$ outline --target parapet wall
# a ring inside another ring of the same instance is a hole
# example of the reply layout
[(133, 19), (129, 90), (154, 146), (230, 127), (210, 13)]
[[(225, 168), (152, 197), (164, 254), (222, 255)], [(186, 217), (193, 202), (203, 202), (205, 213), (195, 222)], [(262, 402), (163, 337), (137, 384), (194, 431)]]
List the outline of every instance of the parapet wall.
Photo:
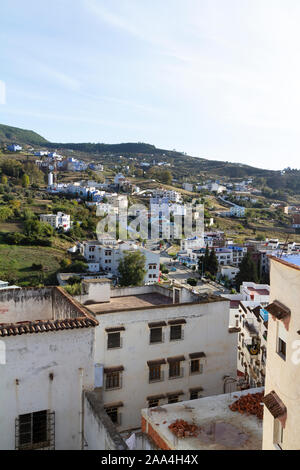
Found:
[(43, 288), (5, 289), (0, 291), (0, 323), (16, 323), (26, 321), (31, 321), (52, 319), (52, 288), (48, 287)]

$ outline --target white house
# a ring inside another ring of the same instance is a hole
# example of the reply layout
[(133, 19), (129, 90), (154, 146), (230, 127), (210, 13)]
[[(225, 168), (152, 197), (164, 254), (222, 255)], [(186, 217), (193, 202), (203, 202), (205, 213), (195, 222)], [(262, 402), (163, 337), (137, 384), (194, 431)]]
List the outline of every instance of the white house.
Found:
[(91, 271), (96, 272), (101, 270), (116, 276), (118, 275), (118, 269), (120, 261), (126, 252), (140, 251), (146, 258), (145, 264), (146, 274), (144, 280), (144, 284), (159, 282), (160, 257), (159, 253), (155, 253), (131, 242), (118, 242), (115, 240), (106, 240), (104, 239), (99, 241), (85, 241), (80, 244), (80, 253), (83, 255), (87, 262)]
[(239, 217), (244, 217), (245, 215), (246, 210), (245, 207), (235, 205), (230, 208), (230, 216), (236, 217), (241, 218)]
[(239, 268), (234, 266), (221, 266), (220, 272), (220, 276), (222, 277), (226, 277), (229, 281), (233, 281), (238, 273), (239, 273)]
[(181, 202), (181, 195), (177, 192), (174, 190), (158, 189), (154, 189), (152, 192), (153, 198), (166, 198), (167, 202), (171, 201), (172, 202)]
[(40, 215), (40, 221), (46, 223), (50, 224), (54, 229), (58, 229), (62, 228), (65, 232), (69, 231), (71, 227), (71, 221), (70, 216), (69, 214), (65, 214), (61, 212), (56, 213), (58, 214), (44, 214)]
[(187, 191), (192, 192), (193, 192), (194, 186), (193, 184), (189, 183), (183, 183), (182, 188)]
[(200, 249), (204, 247), (204, 237), (194, 236), (194, 237), (181, 240), (181, 251), (187, 251), (188, 249), (192, 249), (192, 250), (196, 249)]

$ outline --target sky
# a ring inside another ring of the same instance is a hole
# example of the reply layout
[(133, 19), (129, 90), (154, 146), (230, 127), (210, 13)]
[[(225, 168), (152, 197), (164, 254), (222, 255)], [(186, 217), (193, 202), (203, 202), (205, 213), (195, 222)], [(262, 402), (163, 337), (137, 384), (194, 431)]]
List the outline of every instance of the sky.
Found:
[(33, 130), (54, 142), (146, 142), (162, 148), (185, 152), (192, 156), (243, 163), (268, 169), (300, 168), (300, 27), (300, 0), (25, 0), (0, 0), (0, 123)]

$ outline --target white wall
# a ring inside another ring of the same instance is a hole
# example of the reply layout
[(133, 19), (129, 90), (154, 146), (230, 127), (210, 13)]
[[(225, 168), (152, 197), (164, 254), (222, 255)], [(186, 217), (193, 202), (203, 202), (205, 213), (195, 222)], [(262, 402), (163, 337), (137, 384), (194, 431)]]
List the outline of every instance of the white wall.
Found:
[[(76, 450), (81, 448), (82, 400), (82, 391), (84, 387), (91, 388), (93, 384), (94, 344), (93, 346), (94, 328), (85, 328), (64, 331), (21, 335), (1, 338), (6, 346), (6, 365), (0, 365), (0, 400), (1, 404), (0, 413), (0, 450), (13, 450), (15, 446), (15, 420), (19, 415), (44, 410), (55, 411), (55, 431), (56, 449)], [(53, 381), (49, 377), (49, 373), (53, 373)]]
[(28, 320), (32, 321), (49, 319), (53, 318), (52, 309), (52, 291), (48, 287), (43, 289), (21, 289), (16, 292), (16, 290), (5, 290), (1, 291), (0, 296), (1, 307), (0, 312), (0, 323), (14, 323)]
[[(228, 333), (229, 313), (229, 301), (200, 304), (164, 307), (136, 311), (108, 313), (96, 316), (100, 324), (96, 329), (96, 349), (95, 362), (102, 364), (106, 367), (124, 366), (122, 389), (110, 391), (103, 390), (103, 397), (104, 403), (123, 401), (121, 430), (140, 427), (140, 410), (148, 406), (146, 397), (159, 394), (181, 390), (185, 392), (181, 399), (189, 399), (189, 388), (200, 386), (204, 388), (203, 395), (205, 396), (223, 393), (223, 379), (224, 375), (236, 376), (236, 335)], [(184, 368), (184, 377), (170, 380), (168, 376), (168, 364), (163, 366), (165, 378), (163, 382), (149, 384), (148, 379), (149, 369), (146, 361), (182, 355), (187, 359), (181, 364)], [(149, 344), (149, 322), (166, 321), (178, 318), (185, 318), (187, 323), (183, 325), (184, 331), (184, 339), (177, 341), (169, 341), (169, 326), (164, 328), (165, 342), (158, 344)], [(207, 357), (204, 361), (204, 374), (189, 376), (189, 353), (204, 351)], [(104, 328), (124, 326), (126, 330), (121, 332), (122, 342), (122, 349), (107, 350), (107, 335)]]

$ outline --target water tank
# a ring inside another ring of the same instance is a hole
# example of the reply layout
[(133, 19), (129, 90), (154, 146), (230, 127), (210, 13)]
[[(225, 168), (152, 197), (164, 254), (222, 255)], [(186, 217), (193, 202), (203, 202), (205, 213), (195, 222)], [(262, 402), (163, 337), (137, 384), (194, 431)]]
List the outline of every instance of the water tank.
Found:
[(98, 363), (94, 365), (94, 388), (99, 388), (103, 387), (103, 380), (104, 366), (101, 364)]
[(48, 175), (48, 186), (52, 186), (53, 184), (54, 179), (53, 178), (53, 174), (51, 171)]

